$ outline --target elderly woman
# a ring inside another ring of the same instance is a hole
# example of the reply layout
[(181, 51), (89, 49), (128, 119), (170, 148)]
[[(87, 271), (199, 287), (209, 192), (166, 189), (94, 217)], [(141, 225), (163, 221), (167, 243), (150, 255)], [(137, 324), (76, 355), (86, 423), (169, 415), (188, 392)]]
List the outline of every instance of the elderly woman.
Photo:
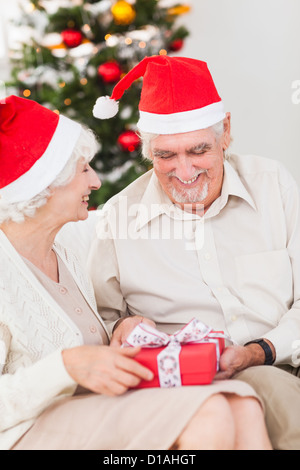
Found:
[[(83, 129), (80, 125), (41, 106), (33, 101), (11, 96), (0, 105), (0, 370), (0, 449), (133, 449), (270, 448), (260, 404), (251, 388), (244, 383), (243, 395), (234, 395), (234, 381), (231, 388), (227, 388), (227, 399), (217, 391), (223, 392), (221, 382), (212, 390), (207, 386), (206, 400), (197, 387), (132, 390), (140, 381), (152, 379), (152, 373), (133, 359), (139, 348), (115, 348), (110, 346), (107, 330), (96, 309), (92, 288), (75, 255), (55, 241), (56, 234), (67, 222), (85, 220), (88, 215), (88, 201), (91, 191), (100, 187), (98, 177), (89, 164), (96, 150), (96, 142), (91, 132)], [(128, 321), (128, 330), (143, 319), (139, 317)], [(240, 426), (243, 421), (250, 427)]]

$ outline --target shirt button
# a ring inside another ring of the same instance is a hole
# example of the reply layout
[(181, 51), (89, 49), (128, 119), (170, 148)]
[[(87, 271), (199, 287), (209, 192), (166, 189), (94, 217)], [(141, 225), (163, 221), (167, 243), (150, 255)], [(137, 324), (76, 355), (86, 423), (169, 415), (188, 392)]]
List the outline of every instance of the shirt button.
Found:
[(233, 322), (237, 320), (237, 316), (236, 315), (232, 315), (231, 317), (231, 321), (233, 321)]
[(90, 332), (92, 333), (96, 333), (97, 329), (95, 325), (91, 325), (90, 328)]
[(204, 258), (207, 260), (210, 260), (211, 258), (211, 254), (207, 252), (207, 253), (204, 254)]
[(224, 287), (220, 287), (222, 286), (218, 287), (218, 292), (222, 294), (226, 294), (226, 288)]
[(63, 293), (63, 295), (67, 293), (67, 289), (64, 287), (60, 287), (60, 289), (59, 290), (62, 295)]
[(82, 309), (79, 307), (78, 307), (74, 309), (77, 314), (81, 314), (82, 313)]

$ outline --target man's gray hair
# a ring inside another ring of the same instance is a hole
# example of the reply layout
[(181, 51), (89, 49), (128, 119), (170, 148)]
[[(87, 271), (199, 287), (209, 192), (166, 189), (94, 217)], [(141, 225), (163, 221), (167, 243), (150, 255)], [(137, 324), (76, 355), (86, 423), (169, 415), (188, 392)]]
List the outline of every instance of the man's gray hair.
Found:
[(83, 158), (86, 163), (91, 161), (98, 149), (98, 143), (92, 131), (82, 126), (82, 130), (74, 149), (66, 165), (49, 187), (44, 190), (29, 200), (15, 203), (11, 203), (3, 198), (0, 199), (0, 224), (11, 221), (20, 223), (24, 221), (26, 217), (33, 217), (35, 214), (37, 209), (45, 205), (53, 189), (58, 187), (62, 187), (66, 185), (72, 180), (75, 175), (78, 161)]
[[(142, 148), (142, 154), (144, 159), (152, 161), (150, 157), (150, 144), (152, 140), (156, 138), (159, 134), (148, 133), (144, 132), (139, 132), (140, 140), (141, 138)], [(210, 128), (215, 134), (216, 140), (218, 141), (221, 137), (223, 135), (224, 129), (224, 124), (223, 120), (215, 124), (210, 127)]]

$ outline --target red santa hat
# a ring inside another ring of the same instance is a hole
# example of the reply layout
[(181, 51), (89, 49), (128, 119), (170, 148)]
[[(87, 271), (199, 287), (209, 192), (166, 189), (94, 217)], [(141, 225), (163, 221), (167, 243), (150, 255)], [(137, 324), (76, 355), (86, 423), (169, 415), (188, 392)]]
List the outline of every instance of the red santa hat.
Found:
[(217, 91), (211, 75), (205, 62), (194, 59), (181, 57), (171, 57), (163, 55), (146, 57), (122, 78), (114, 87), (111, 97), (102, 97), (98, 98), (93, 110), (94, 116), (100, 119), (112, 118), (118, 111), (118, 101), (135, 80), (143, 76), (143, 82), (139, 108), (140, 117), (137, 126), (140, 131), (161, 134), (172, 134), (192, 131), (206, 128), (224, 119), (225, 115), (223, 103)]
[(11, 95), (0, 102), (0, 197), (10, 202), (19, 202), (29, 200), (48, 187), (55, 179), (65, 166), (73, 151), (81, 131), (81, 125), (46, 108), (34, 101)]

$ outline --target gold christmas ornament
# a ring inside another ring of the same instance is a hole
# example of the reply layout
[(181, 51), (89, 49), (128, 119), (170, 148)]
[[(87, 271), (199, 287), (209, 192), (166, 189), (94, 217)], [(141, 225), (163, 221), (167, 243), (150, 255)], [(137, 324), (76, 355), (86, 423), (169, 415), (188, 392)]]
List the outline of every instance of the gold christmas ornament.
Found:
[(190, 6), (188, 5), (180, 5), (168, 9), (168, 14), (171, 15), (181, 15), (189, 12), (190, 10)]
[(114, 23), (122, 25), (127, 25), (133, 22), (135, 18), (136, 14), (136, 12), (134, 8), (127, 1), (123, 0), (119, 0), (111, 7), (111, 11), (114, 19)]

